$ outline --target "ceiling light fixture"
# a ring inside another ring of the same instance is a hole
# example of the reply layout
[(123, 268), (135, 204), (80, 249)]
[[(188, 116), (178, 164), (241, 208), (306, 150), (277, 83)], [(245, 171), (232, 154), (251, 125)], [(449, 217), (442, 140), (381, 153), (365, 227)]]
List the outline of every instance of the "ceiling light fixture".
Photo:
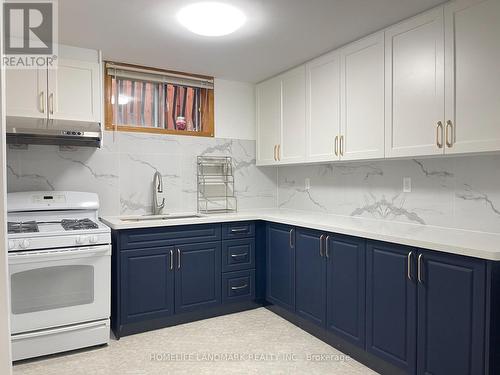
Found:
[(201, 2), (188, 5), (181, 9), (177, 14), (177, 18), (180, 23), (190, 31), (198, 35), (214, 37), (227, 35), (232, 33), (239, 29), (246, 22), (246, 17), (242, 11), (231, 5), (218, 2)]

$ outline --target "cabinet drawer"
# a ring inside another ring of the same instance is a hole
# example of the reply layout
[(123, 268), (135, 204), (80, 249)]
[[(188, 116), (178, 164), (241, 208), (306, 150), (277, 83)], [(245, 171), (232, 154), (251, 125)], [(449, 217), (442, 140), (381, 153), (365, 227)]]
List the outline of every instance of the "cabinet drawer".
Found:
[(223, 239), (232, 239), (249, 237), (253, 237), (255, 234), (255, 226), (254, 222), (235, 222), (233, 223), (223, 224), (222, 229), (222, 233)]
[(252, 237), (248, 239), (232, 240), (223, 241), (222, 250), (222, 268), (223, 272), (243, 270), (255, 268), (255, 241)]
[(186, 244), (217, 241), (221, 239), (221, 225), (193, 225), (134, 229), (120, 231), (120, 248), (123, 250), (166, 246), (178, 244)]
[(240, 302), (255, 299), (255, 270), (246, 270), (242, 271), (232, 272), (223, 274), (222, 279), (222, 297), (223, 303)]

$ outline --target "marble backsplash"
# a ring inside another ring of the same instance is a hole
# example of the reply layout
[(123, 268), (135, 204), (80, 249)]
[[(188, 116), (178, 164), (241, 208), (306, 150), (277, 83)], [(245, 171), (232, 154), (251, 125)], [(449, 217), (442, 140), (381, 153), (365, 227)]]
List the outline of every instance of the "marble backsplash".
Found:
[[(97, 192), (101, 198), (101, 215), (150, 214), (152, 202), (152, 177), (155, 171), (162, 173), (166, 195), (166, 212), (196, 212), (196, 155), (224, 155), (233, 157), (236, 192), (239, 210), (261, 208), (284, 208), (415, 223), (422, 225), (430, 225), (500, 233), (500, 155), (489, 155), (403, 160), (393, 160), (314, 165), (259, 168), (255, 166), (255, 141), (146, 134), (142, 133), (106, 132), (104, 147), (98, 150), (84, 148), (62, 149), (56, 146), (29, 146), (28, 150), (7, 149), (7, 174), (9, 191), (47, 190), (76, 190)], [(403, 177), (411, 177), (412, 193), (403, 193)], [(311, 189), (305, 190), (305, 178), (310, 178)]]
[(166, 194), (166, 212), (194, 212), (197, 208), (196, 156), (204, 155), (232, 156), (235, 178), (235, 189), (239, 209), (269, 208), (277, 206), (276, 172), (274, 168), (256, 168), (255, 163), (255, 141), (148, 134), (143, 133), (105, 132), (104, 145), (103, 149), (75, 148), (61, 149), (57, 146), (42, 146), (30, 145), (28, 150), (7, 149), (7, 169), (8, 191), (51, 190), (66, 190), (89, 191), (98, 193), (101, 203), (101, 215), (121, 215), (150, 213), (152, 209), (152, 178), (155, 171), (159, 171), (163, 177), (164, 187)]
[[(442, 157), (429, 159), (407, 160), (390, 160), (371, 162), (359, 162), (306, 166), (296, 166), (278, 167), (278, 207), (284, 208), (331, 213), (342, 215), (408, 222), (421, 224), (500, 233), (500, 155), (484, 155), (482, 156)], [(412, 193), (403, 193), (403, 177), (411, 177)], [(305, 190), (305, 178), (310, 178), (310, 190)]]

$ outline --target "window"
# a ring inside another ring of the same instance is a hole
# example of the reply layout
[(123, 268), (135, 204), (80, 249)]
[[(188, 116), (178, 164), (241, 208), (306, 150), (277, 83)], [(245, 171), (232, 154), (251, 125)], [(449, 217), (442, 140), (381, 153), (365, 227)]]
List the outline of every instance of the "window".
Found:
[(106, 129), (112, 130), (135, 131), (204, 136), (210, 137), (214, 135), (214, 102), (213, 77), (200, 76), (146, 68), (124, 64), (118, 64), (107, 62), (106, 67), (105, 87)]

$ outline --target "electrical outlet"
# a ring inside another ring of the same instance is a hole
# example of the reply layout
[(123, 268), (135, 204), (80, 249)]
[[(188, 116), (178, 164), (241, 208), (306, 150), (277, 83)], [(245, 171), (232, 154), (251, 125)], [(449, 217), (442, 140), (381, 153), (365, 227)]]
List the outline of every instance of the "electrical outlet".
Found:
[(403, 180), (403, 192), (406, 193), (411, 193), (412, 189), (412, 185), (411, 178), (409, 177), (404, 177)]
[(305, 191), (309, 191), (311, 187), (310, 184), (310, 178), (306, 178), (305, 181)]

